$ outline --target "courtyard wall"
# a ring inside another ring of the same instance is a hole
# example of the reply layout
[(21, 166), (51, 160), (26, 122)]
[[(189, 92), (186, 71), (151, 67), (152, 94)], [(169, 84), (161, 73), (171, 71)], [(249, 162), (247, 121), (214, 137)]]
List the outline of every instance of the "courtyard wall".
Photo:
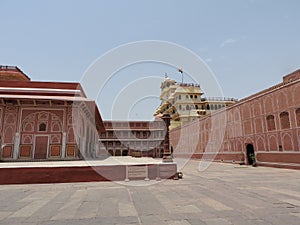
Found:
[(299, 70), (283, 77), (283, 82), (241, 100), (231, 106), (201, 118), (179, 128), (172, 130), (170, 134), (171, 145), (173, 146), (176, 157), (190, 157), (218, 161), (252, 164), (249, 155), (253, 149), (258, 164), (268, 166), (300, 168), (300, 70)]

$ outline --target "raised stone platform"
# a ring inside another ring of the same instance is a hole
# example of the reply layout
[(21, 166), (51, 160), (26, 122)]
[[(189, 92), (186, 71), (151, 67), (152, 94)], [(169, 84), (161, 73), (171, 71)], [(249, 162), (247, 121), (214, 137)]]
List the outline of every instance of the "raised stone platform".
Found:
[(19, 184), (42, 183), (57, 183), (80, 182), (103, 181), (119, 181), (165, 179), (171, 179), (176, 177), (177, 169), (176, 163), (163, 163), (161, 159), (155, 159), (146, 157), (138, 158), (128, 157), (110, 157), (104, 160), (71, 161), (57, 161), (35, 162), (10, 162), (8, 163), (0, 162), (0, 184)]

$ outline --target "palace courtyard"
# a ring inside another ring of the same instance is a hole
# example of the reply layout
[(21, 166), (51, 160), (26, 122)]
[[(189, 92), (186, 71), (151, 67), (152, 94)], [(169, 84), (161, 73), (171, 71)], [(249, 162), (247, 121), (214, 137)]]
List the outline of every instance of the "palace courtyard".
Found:
[(154, 224), (199, 225), (204, 224), (213, 225), (240, 224), (247, 225), (260, 224), (264, 225), (273, 224), (299, 224), (300, 218), (300, 170), (295, 170), (261, 167), (241, 166), (236, 164), (218, 163), (213, 163), (203, 172), (198, 171), (199, 161), (191, 160), (183, 169), (183, 179), (177, 180), (113, 182), (99, 182), (56, 184), (0, 185), (0, 224), (52, 225), (57, 224), (98, 224)]

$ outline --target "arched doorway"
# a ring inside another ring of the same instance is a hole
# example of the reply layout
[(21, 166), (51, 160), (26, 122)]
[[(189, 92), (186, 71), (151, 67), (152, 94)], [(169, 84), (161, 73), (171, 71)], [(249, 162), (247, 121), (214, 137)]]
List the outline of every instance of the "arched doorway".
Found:
[(125, 150), (122, 151), (122, 156), (128, 156), (128, 150), (127, 149)]
[(246, 149), (248, 164), (250, 165), (254, 165), (256, 161), (255, 158), (255, 156), (253, 144), (247, 144)]
[[(20, 137), (22, 137), (20, 140), (20, 156), (30, 157), (33, 159), (47, 159), (53, 157), (57, 157), (62, 155), (62, 150), (63, 124), (62, 120), (63, 116), (63, 110), (47, 110), (43, 111), (30, 109), (31, 110), (24, 110), (24, 114), (28, 116), (22, 119), (20, 133), (21, 131)], [(26, 145), (26, 148), (21, 147)]]

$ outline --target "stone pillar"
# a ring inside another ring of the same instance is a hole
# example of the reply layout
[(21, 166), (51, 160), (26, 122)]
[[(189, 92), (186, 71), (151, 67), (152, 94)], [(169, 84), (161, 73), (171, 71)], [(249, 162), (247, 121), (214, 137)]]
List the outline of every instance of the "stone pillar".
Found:
[(81, 139), (81, 154), (84, 159), (87, 157), (87, 153), (86, 150), (87, 152), (86, 144), (88, 140), (87, 139), (87, 127), (88, 126), (84, 125), (83, 132), (83, 137)]
[(18, 159), (19, 152), (20, 146), (20, 134), (17, 132), (15, 135), (14, 147), (13, 158), (13, 159), (17, 160), (15, 159)]
[[(2, 160), (2, 151), (3, 153), (2, 144), (2, 137), (0, 133), (0, 160)], [(1, 111), (0, 110), (0, 112), (1, 112)]]
[(169, 139), (169, 132), (170, 120), (171, 118), (169, 114), (165, 114), (160, 118), (162, 118), (165, 124), (166, 128), (166, 132), (164, 142), (164, 147), (163, 158), (163, 162), (173, 162), (171, 155)]
[(62, 150), (61, 157), (61, 158), (65, 158), (66, 154), (66, 132), (63, 132), (62, 143), (62, 148), (61, 152)]

